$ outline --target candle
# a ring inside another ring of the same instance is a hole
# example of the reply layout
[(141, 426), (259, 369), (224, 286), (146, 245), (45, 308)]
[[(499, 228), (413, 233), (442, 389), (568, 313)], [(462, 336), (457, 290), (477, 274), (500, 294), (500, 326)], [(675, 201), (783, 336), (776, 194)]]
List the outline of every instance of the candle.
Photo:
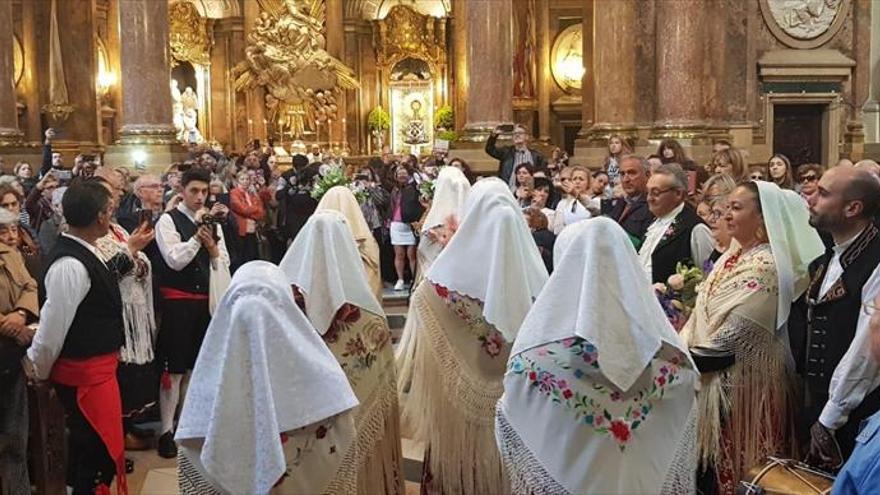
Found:
[(328, 119), (328, 147), (332, 142), (332, 126), (333, 122), (332, 119)]
[(252, 119), (248, 119), (248, 136), (249, 138), (253, 138), (253, 121)]
[(268, 120), (264, 118), (263, 120), (264, 128), (264, 135), (268, 140)]

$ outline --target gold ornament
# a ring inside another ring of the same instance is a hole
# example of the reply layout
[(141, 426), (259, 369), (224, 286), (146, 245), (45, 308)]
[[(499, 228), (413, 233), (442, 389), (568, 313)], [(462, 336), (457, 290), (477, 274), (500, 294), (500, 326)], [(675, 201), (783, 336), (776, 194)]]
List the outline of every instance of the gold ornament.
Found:
[(183, 62), (189, 62), (195, 65), (210, 65), (210, 52), (211, 42), (208, 34), (207, 21), (201, 17), (195, 5), (187, 1), (180, 1), (171, 5), (169, 9), (169, 43), (174, 63)]
[(326, 52), (324, 32), (325, 10), (324, 0), (258, 0), (262, 11), (247, 39), (248, 45), (245, 50), (246, 60), (238, 64), (233, 71), (236, 92), (259, 86), (265, 87), (268, 93), (266, 98), (272, 122), (278, 122), (278, 117), (286, 115), (288, 108), (297, 109), (300, 105), (306, 108), (308, 122), (323, 121), (334, 118), (338, 109), (336, 99), (344, 89), (360, 88), (354, 72), (342, 62)]
[(412, 58), (422, 60), (428, 63), (432, 73), (438, 73), (440, 68), (446, 64), (447, 57), (446, 48), (446, 18), (439, 18), (419, 13), (406, 5), (396, 5), (391, 9), (386, 17), (380, 20), (374, 21), (375, 47), (377, 54), (377, 63), (383, 70), (390, 70), (399, 62), (407, 58)]

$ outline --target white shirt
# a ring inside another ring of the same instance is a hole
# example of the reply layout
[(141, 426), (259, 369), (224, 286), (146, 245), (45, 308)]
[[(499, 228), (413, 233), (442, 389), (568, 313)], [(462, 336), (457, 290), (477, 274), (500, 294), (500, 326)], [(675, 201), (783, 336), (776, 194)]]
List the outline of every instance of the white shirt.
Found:
[[(49, 267), (44, 280), (46, 299), (39, 314), (39, 327), (27, 352), (27, 358), (32, 364), (34, 376), (42, 380), (47, 379), (51, 373), (52, 368), (62, 349), (67, 333), (79, 307), (89, 291), (91, 286), (90, 278), (86, 267), (74, 257), (66, 256), (58, 259)], [(83, 245), (103, 263), (96, 247), (73, 235), (63, 233), (62, 235)]]
[[(655, 219), (649, 227), (646, 233), (645, 240), (639, 251), (639, 259), (649, 277), (653, 279), (652, 264), (652, 256), (666, 232), (679, 214), (683, 211), (686, 204), (682, 203), (666, 215)], [(697, 267), (701, 267), (709, 257), (714, 249), (714, 239), (709, 228), (704, 224), (696, 224), (691, 231), (690, 246), (692, 260)]]
[[(581, 202), (572, 197), (565, 197), (557, 205), (550, 224), (550, 229), (555, 235), (559, 235), (564, 228), (579, 221), (592, 218), (592, 214), (588, 208)], [(589, 207), (598, 211), (601, 205), (599, 198), (593, 198), (589, 200)]]
[(840, 257), (863, 232), (860, 232), (843, 243), (835, 245), (832, 249), (834, 253), (829, 263), (818, 295), (819, 299), (823, 298), (843, 273), (843, 268), (840, 262)]
[[(869, 324), (871, 317), (862, 310), (859, 314), (855, 335), (847, 351), (835, 369), (829, 385), (829, 397), (819, 417), (820, 423), (830, 429), (836, 430), (848, 422), (850, 412), (860, 405), (865, 396), (880, 386), (880, 364), (871, 356), (870, 345), (871, 331)], [(839, 257), (856, 238), (834, 247), (835, 252), (820, 290), (823, 295), (842, 274), (843, 270), (839, 262)], [(878, 265), (862, 288), (862, 303), (872, 303), (880, 292), (880, 265)]]
[[(156, 225), (156, 241), (165, 263), (172, 269), (176, 271), (181, 271), (194, 259), (201, 247), (200, 241), (194, 236), (183, 243), (170, 215), (166, 213), (161, 216)], [(218, 246), (220, 254), (218, 258), (211, 260), (212, 269), (217, 269), (222, 265), (229, 266), (229, 256), (224, 241), (222, 229), (217, 229), (219, 237)], [(188, 209), (184, 204), (180, 203), (177, 208), (181, 212), (196, 225), (195, 213)]]

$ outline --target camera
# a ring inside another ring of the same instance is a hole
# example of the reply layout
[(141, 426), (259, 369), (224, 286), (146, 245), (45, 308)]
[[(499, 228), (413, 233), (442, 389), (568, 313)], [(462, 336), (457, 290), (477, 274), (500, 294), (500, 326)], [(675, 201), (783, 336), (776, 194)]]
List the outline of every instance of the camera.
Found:
[(207, 214), (203, 214), (199, 222), (199, 226), (208, 226), (221, 225), (225, 221), (224, 217)]

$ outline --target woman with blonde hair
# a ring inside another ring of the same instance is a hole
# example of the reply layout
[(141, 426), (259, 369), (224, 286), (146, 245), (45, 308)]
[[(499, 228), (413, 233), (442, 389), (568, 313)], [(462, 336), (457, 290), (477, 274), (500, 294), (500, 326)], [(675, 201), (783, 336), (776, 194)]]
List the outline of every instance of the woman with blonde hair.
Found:
[(556, 207), (552, 229), (553, 233), (557, 235), (567, 226), (582, 220), (588, 219), (598, 214), (601, 198), (590, 198), (590, 187), (591, 175), (588, 169), (577, 164), (564, 169), (569, 175), (561, 175), (562, 189), (566, 196), (560, 200)]
[(362, 212), (357, 200), (351, 190), (343, 186), (335, 186), (328, 190), (321, 199), (317, 206), (315, 212), (329, 210), (337, 211), (344, 216), (358, 247), (359, 252), (367, 274), (368, 282), (377, 300), (381, 301), (383, 288), (380, 269), (380, 253), (378, 244), (369, 227)]
[(739, 181), (744, 178), (746, 170), (741, 153), (735, 148), (722, 150), (714, 154), (712, 163), (713, 165), (713, 172), (716, 174), (726, 174), (733, 178), (734, 181)]
[(825, 250), (818, 235), (809, 225), (808, 208), (795, 192), (783, 190), (770, 182), (746, 182), (737, 187), (729, 198), (730, 206), (725, 217), (732, 241), (704, 282), (692, 314), (682, 333), (703, 376), (698, 402), (699, 451), (702, 470), (701, 489), (707, 493), (733, 494), (740, 479), (752, 468), (765, 461), (768, 455), (790, 456), (792, 452), (793, 365), (786, 327), (791, 305), (807, 287), (809, 263)]
[(603, 170), (608, 174), (609, 182), (612, 188), (619, 184), (620, 180), (620, 161), (622, 157), (633, 152), (632, 148), (626, 139), (622, 135), (614, 134), (608, 138), (608, 154), (603, 165)]

